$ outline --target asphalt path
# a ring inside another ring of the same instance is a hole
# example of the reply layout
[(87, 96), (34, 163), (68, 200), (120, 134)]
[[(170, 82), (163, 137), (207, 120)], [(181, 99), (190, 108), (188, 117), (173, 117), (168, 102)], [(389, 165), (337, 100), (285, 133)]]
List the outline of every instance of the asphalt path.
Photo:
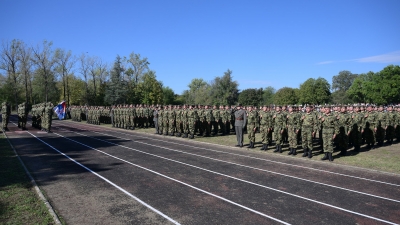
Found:
[(67, 121), (53, 121), (52, 133), (47, 133), (31, 128), (27, 131), (20, 131), (13, 122), (9, 124), (10, 131), (7, 135), (59, 216), (68, 224), (257, 224), (400, 224), (400, 176), (391, 174), (327, 162), (312, 161), (304, 158), (275, 155), (238, 148), (202, 143), (187, 139), (156, 135)]

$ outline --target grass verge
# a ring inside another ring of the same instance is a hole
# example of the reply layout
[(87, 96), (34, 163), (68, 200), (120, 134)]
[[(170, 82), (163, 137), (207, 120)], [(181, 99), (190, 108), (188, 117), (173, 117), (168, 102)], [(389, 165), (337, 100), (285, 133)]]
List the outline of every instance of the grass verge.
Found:
[(55, 224), (44, 203), (39, 199), (22, 166), (10, 146), (8, 142), (2, 133), (0, 133), (0, 213), (0, 224)]

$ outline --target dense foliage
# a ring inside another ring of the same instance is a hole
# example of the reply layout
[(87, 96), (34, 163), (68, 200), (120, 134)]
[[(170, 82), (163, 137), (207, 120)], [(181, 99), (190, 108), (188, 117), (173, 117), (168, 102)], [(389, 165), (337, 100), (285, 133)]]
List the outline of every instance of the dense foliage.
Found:
[(345, 70), (341, 71), (332, 77), (332, 85), (324, 78), (309, 78), (297, 88), (285, 87), (278, 90), (271, 86), (264, 88), (251, 88), (243, 90), (238, 89), (239, 83), (233, 79), (232, 73), (229, 69), (219, 76), (208, 82), (200, 78), (194, 78), (188, 85), (188, 89), (183, 91), (181, 95), (176, 94), (171, 88), (165, 87), (161, 81), (157, 80), (156, 72), (150, 69), (150, 63), (147, 58), (133, 52), (127, 57), (116, 56), (115, 60), (112, 66), (104, 62), (98, 57), (83, 54), (76, 56), (70, 51), (58, 48), (54, 49), (52, 42), (45, 41), (37, 46), (29, 46), (20, 40), (13, 40), (9, 42), (3, 42), (0, 51), (0, 102), (8, 100), (14, 107), (23, 101), (32, 104), (40, 102), (49, 101), (56, 103), (62, 100), (66, 101), (68, 105), (99, 105), (122, 104), (182, 104), (233, 105), (239, 102), (244, 105), (253, 105), (258, 106), (276, 104), (282, 105), (299, 104), (352, 103), (356, 102), (384, 104), (396, 103), (400, 102), (400, 67), (396, 65), (390, 65), (375, 73), (369, 72), (357, 75)]

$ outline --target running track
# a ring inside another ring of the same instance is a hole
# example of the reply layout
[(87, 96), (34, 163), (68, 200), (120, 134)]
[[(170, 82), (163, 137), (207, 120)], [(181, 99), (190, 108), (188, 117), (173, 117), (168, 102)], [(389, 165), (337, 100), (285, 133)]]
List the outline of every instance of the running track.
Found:
[(67, 121), (53, 121), (52, 133), (47, 133), (31, 128), (27, 131), (22, 131), (16, 127), (15, 118), (9, 123), (10, 132), (6, 133), (12, 144), (32, 174), (59, 216), (68, 224), (321, 224), (400, 224), (400, 176), (326, 162), (318, 162), (300, 158), (285, 157), (242, 149), (201, 143), (186, 139), (147, 134)]

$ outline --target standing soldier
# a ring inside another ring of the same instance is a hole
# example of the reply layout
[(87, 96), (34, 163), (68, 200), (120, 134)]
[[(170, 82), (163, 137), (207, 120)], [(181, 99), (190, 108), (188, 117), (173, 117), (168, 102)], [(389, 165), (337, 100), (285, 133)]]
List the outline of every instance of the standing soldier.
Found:
[(387, 111), (387, 117), (386, 126), (387, 124), (386, 130), (386, 134), (387, 142), (390, 146), (393, 142), (393, 140), (395, 136), (395, 123), (397, 120), (397, 116), (396, 112), (393, 112), (393, 105), (389, 105)]
[(312, 113), (312, 109), (310, 105), (306, 105), (306, 113), (301, 117), (302, 125), (302, 143), (304, 152), (302, 156), (303, 157), (313, 158), (312, 157), (313, 143), (313, 136), (315, 135), (315, 131), (318, 130), (317, 125), (318, 125), (317, 118), (316, 118), (314, 113)]
[(190, 104), (189, 109), (187, 112), (187, 119), (188, 129), (186, 134), (185, 135), (187, 138), (188, 136), (188, 134), (190, 134), (189, 138), (192, 139), (194, 138), (194, 129), (195, 123), (198, 117), (197, 112), (194, 110), (192, 104), (191, 106)]
[(257, 129), (258, 125), (258, 117), (257, 112), (252, 108), (254, 107), (250, 106), (248, 107), (247, 116), (247, 126), (248, 136), (250, 143), (248, 147), (246, 148), (254, 148), (255, 140), (255, 133)]
[(241, 104), (238, 104), (238, 109), (234, 110), (235, 122), (235, 131), (237, 139), (237, 143), (239, 143), (235, 146), (239, 147), (243, 147), (243, 132), (245, 125), (246, 127), (247, 116), (246, 111), (242, 108)]
[(1, 110), (2, 114), (2, 127), (3, 131), (9, 131), (8, 127), (9, 117), (11, 113), (11, 109), (8, 103), (3, 101)]
[(283, 135), (285, 131), (286, 123), (286, 119), (285, 114), (280, 110), (282, 110), (281, 106), (276, 106), (276, 111), (273, 117), (274, 137), (275, 137), (276, 149), (273, 151), (276, 152), (282, 153)]
[(204, 124), (205, 136), (207, 136), (207, 137), (211, 135), (211, 131), (212, 121), (214, 121), (213, 116), (212, 109), (207, 105), (205, 106), (204, 117)]
[(352, 114), (351, 127), (351, 133), (350, 131), (352, 141), (350, 142), (354, 145), (354, 149), (357, 153), (358, 152), (360, 151), (361, 141), (361, 133), (363, 126), (363, 122), (364, 116), (362, 112), (361, 113), (360, 108), (357, 104), (354, 108), (353, 106), (354, 113)]
[[(136, 112), (135, 108), (133, 104), (131, 104), (130, 107), (129, 113), (130, 125), (130, 129), (133, 130), (135, 129), (135, 124)], [(157, 132), (158, 130), (158, 125), (156, 128)], [(158, 118), (155, 119), (158, 120)]]
[(269, 117), (269, 113), (266, 106), (263, 106), (262, 110), (259, 115), (260, 119), (260, 132), (262, 140), (262, 144), (263, 144), (262, 148), (259, 150), (267, 150), (268, 148), (268, 136), (267, 138), (269, 127), (270, 127), (269, 122), (270, 118)]
[(163, 116), (163, 129), (164, 133), (162, 134), (167, 135), (168, 135), (169, 127), (168, 121), (169, 119), (169, 114), (170, 112), (167, 106), (165, 106)]
[(224, 108), (221, 104), (219, 107), (219, 114), (218, 123), (221, 130), (222, 135), (225, 135), (226, 131), (225, 133), (225, 124), (223, 120), (224, 110)]
[(216, 105), (214, 105), (213, 108), (212, 112), (213, 116), (213, 117), (211, 118), (215, 120), (211, 122), (213, 133), (213, 135), (217, 135), (218, 133), (218, 124), (220, 116), (220, 114), (219, 110), (218, 110)]
[(339, 148), (341, 152), (340, 151), (340, 155), (344, 156), (347, 154), (348, 144), (349, 140), (348, 139), (350, 131), (349, 127), (350, 123), (350, 119), (348, 115), (347, 114), (347, 109), (346, 105), (343, 105), (340, 109), (340, 111), (338, 115), (337, 116), (339, 129), (339, 133), (337, 137), (338, 141)]
[(178, 105), (176, 108), (176, 137), (181, 137), (181, 136), (183, 132), (182, 115), (182, 111), (181, 106)]
[(183, 132), (182, 133), (182, 138), (186, 138), (188, 137), (187, 135), (188, 131), (186, 130), (188, 130), (188, 126), (187, 111), (187, 107), (188, 106), (184, 105), (182, 111), (181, 109), (181, 114), (182, 128)]
[(161, 135), (163, 134), (163, 128), (164, 130), (163, 126), (164, 114), (163, 106), (160, 106), (158, 110), (158, 134)]
[(286, 116), (286, 120), (287, 126), (286, 124), (287, 129), (289, 145), (289, 151), (288, 155), (295, 155), (297, 154), (296, 149), (297, 151), (297, 135), (299, 123), (299, 119), (298, 115), (295, 111), (293, 106), (289, 106), (288, 108), (288, 112)]
[(222, 120), (224, 128), (223, 133), (224, 134), (225, 134), (229, 135), (230, 133), (230, 125), (231, 127), (230, 123), (231, 113), (232, 112), (228, 105), (226, 105), (224, 109), (221, 111), (223, 112), (222, 115)]
[(374, 111), (372, 110), (372, 106), (370, 105), (367, 106), (367, 111), (364, 116), (364, 128), (362, 132), (364, 133), (364, 137), (367, 144), (367, 148), (372, 149), (373, 149), (376, 141), (375, 137), (376, 123), (376, 115)]
[(321, 160), (325, 160), (329, 159), (329, 161), (333, 161), (332, 152), (333, 154), (333, 140), (339, 131), (337, 124), (337, 118), (333, 115), (331, 113), (331, 107), (326, 105), (325, 110), (325, 114), (319, 117), (322, 124), (322, 131), (323, 147), (325, 155), (324, 156)]
[(156, 107), (153, 111), (153, 119), (156, 133), (155, 131), (155, 134), (159, 134), (158, 119), (158, 110)]
[(176, 113), (173, 107), (172, 106), (171, 104), (169, 107), (168, 122), (169, 130), (168, 128), (169, 134), (170, 136), (174, 136), (175, 135), (176, 123), (175, 125), (176, 120), (175, 122), (176, 117)]
[(381, 104), (378, 108), (377, 116), (376, 119), (377, 119), (376, 124), (376, 140), (379, 146), (383, 146), (383, 144), (384, 142), (387, 123), (387, 114), (383, 111), (383, 107)]

